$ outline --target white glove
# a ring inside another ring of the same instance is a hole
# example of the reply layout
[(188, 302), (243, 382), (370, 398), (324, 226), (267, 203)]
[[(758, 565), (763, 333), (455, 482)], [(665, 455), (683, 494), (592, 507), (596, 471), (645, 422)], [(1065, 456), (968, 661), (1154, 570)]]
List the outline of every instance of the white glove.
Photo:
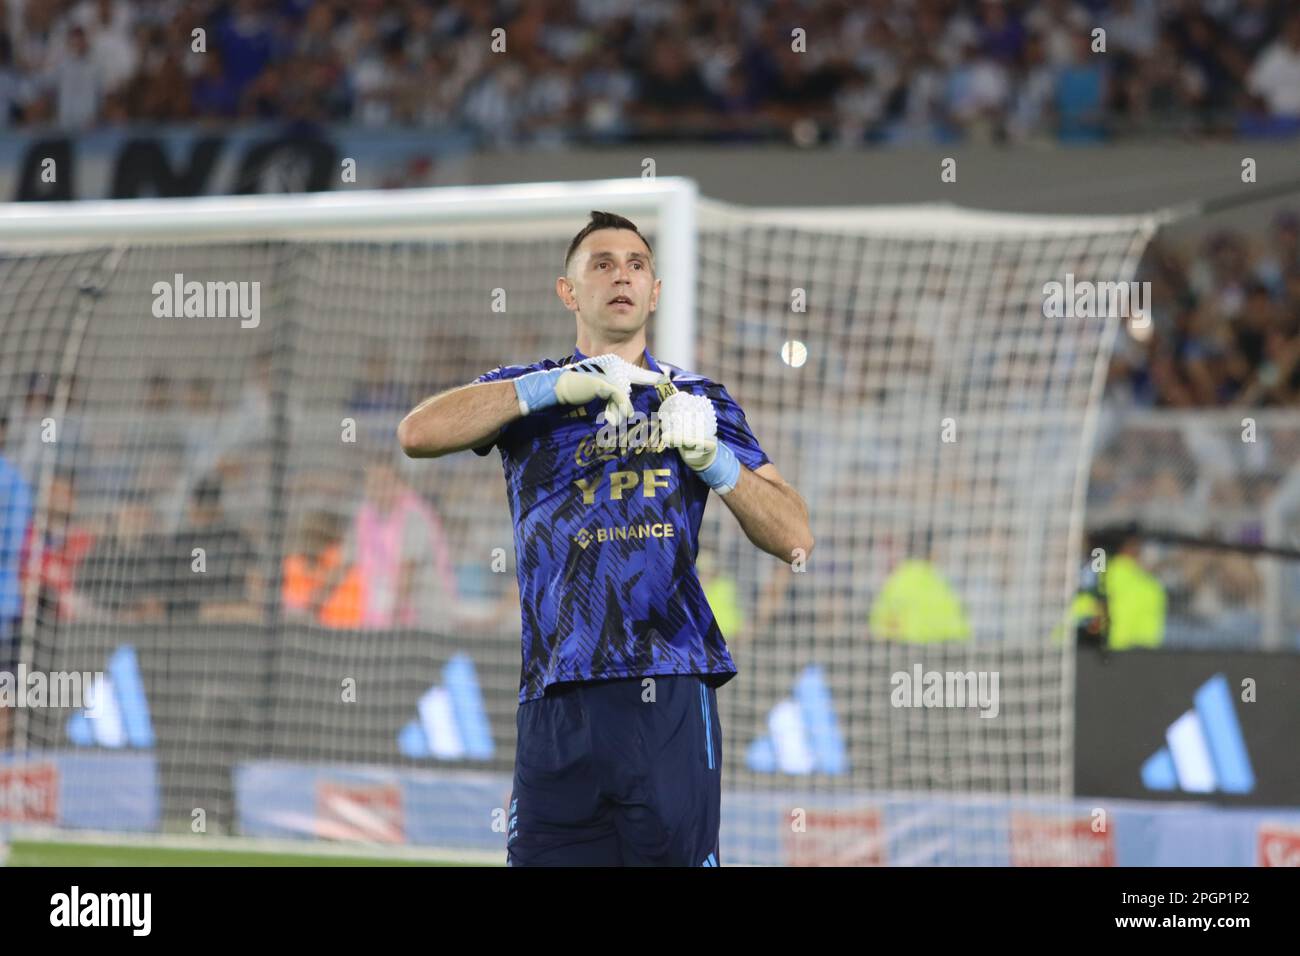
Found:
[(598, 398), (606, 400), (606, 422), (615, 426), (631, 417), (634, 411), (630, 400), (631, 384), (654, 385), (660, 381), (660, 375), (629, 363), (612, 353), (584, 359), (570, 366), (526, 374), (514, 380), (521, 412), (525, 415), (559, 404), (584, 405)]
[(658, 410), (659, 437), (656, 450), (661, 451), (669, 447), (677, 449), (684, 462), (718, 493), (725, 495), (733, 489), (739, 478), (739, 461), (727, 444), (717, 439), (716, 411), (709, 398), (678, 391), (662, 401)]

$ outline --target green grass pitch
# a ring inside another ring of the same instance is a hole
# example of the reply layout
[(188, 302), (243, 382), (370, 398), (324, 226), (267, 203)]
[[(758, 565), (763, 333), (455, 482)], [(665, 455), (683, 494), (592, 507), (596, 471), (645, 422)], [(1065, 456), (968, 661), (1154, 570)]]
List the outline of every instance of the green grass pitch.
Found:
[(7, 866), (71, 867), (233, 866), (238, 867), (298, 867), (445, 866), (484, 865), (452, 861), (420, 860), (323, 854), (266, 852), (199, 848), (187, 849), (147, 846), (86, 844), (15, 840), (9, 847)]

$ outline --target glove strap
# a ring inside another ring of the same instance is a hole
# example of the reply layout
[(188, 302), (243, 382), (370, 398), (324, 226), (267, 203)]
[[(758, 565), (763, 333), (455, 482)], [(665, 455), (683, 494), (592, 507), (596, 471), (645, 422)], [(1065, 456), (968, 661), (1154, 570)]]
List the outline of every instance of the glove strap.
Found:
[(555, 389), (555, 382), (564, 370), (554, 369), (528, 373), (513, 380), (521, 415), (526, 415), (557, 404)]
[(732, 491), (739, 480), (740, 464), (734, 453), (726, 443), (719, 440), (713, 462), (706, 468), (697, 473), (718, 495), (725, 495)]

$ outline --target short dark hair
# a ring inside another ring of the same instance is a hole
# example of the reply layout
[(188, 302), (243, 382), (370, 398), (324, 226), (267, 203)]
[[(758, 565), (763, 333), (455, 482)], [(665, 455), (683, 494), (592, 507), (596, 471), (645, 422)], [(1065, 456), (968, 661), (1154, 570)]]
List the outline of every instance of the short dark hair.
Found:
[(605, 229), (623, 229), (632, 231), (643, 241), (653, 258), (653, 251), (649, 242), (632, 221), (622, 216), (609, 212), (592, 210), (590, 214), (590, 221), (578, 232), (569, 245), (565, 258), (564, 265), (566, 272), (575, 253), (584, 239), (594, 231)]

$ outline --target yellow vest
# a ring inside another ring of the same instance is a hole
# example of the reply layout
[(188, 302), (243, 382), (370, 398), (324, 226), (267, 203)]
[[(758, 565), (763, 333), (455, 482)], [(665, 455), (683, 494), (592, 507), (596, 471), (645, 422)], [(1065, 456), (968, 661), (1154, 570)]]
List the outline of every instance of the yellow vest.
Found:
[(872, 605), (869, 621), (871, 633), (875, 638), (920, 643), (966, 640), (970, 638), (970, 627), (958, 598), (934, 565), (925, 560), (910, 559), (902, 562), (890, 575)]
[(723, 636), (729, 639), (735, 637), (743, 627), (743, 617), (737, 600), (735, 583), (729, 578), (716, 576), (703, 589), (708, 602)]
[(1131, 557), (1120, 555), (1110, 560), (1107, 571), (1102, 574), (1102, 586), (1106, 599), (1109, 621), (1108, 646), (1115, 651), (1138, 647), (1157, 647), (1163, 642), (1166, 614), (1166, 592), (1160, 581), (1144, 569)]
[(1073, 640), (1080, 624), (1085, 621), (1099, 616), (1102, 612), (1101, 601), (1090, 592), (1079, 592), (1075, 596), (1064, 618), (1052, 631), (1051, 638), (1054, 642), (1061, 643), (1068, 639)]

